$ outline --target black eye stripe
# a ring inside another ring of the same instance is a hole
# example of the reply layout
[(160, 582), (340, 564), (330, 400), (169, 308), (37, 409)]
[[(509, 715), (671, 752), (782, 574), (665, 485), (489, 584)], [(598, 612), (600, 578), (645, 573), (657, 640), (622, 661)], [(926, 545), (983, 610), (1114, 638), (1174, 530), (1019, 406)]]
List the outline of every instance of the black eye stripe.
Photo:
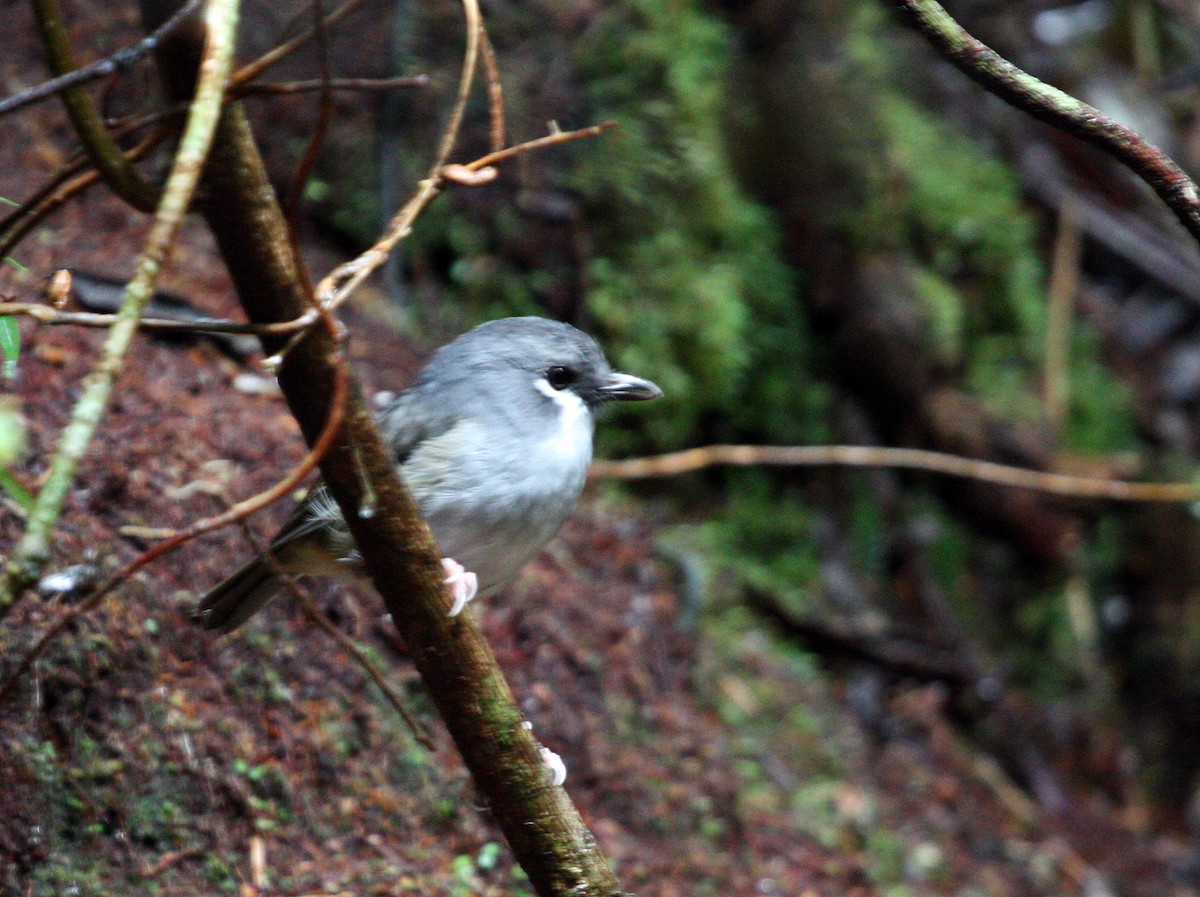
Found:
[(568, 387), (578, 379), (578, 373), (571, 368), (559, 365), (555, 365), (547, 369), (545, 376), (547, 381), (554, 390), (562, 390)]

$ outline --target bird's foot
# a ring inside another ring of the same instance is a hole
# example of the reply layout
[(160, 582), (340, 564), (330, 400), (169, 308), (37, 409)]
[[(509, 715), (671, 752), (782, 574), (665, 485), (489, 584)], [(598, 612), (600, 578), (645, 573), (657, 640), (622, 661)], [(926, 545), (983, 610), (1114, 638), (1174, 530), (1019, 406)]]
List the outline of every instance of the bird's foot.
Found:
[(475, 596), (478, 590), (478, 580), (476, 574), (467, 570), (456, 561), (450, 558), (443, 558), (441, 562), (447, 577), (444, 581), (450, 588), (453, 603), (448, 615), (452, 617), (458, 616), (465, 607)]

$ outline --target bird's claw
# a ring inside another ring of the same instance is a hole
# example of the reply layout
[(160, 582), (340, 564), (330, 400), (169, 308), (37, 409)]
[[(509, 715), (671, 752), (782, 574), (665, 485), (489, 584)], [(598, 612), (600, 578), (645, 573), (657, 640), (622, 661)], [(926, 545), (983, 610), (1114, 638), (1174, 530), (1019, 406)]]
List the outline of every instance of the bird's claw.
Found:
[(466, 606), (475, 596), (478, 590), (478, 582), (477, 575), (473, 572), (468, 571), (456, 561), (450, 558), (443, 558), (441, 562), (447, 576), (444, 581), (450, 588), (453, 604), (449, 611), (449, 616), (454, 617), (459, 615)]

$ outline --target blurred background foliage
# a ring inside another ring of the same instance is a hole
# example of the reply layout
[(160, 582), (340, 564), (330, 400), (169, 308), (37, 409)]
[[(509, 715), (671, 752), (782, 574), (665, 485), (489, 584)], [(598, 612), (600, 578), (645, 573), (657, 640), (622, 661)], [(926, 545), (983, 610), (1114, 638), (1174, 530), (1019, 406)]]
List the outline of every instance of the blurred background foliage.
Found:
[[(502, 63), (509, 128), (515, 141), (539, 135), (550, 120), (565, 128), (614, 118), (620, 126), (604, 137), (530, 158), (493, 188), (455, 192), (422, 218), (394, 281), (395, 294), (419, 327), (446, 332), (498, 314), (545, 313), (572, 318), (600, 335), (619, 366), (656, 379), (668, 393), (654, 413), (624, 416), (601, 432), (601, 455), (647, 453), (715, 442), (814, 443), (855, 440), (844, 425), (844, 405), (855, 404), (831, 369), (831, 352), (808, 265), (788, 248), (780, 209), (738, 171), (748, 156), (755, 165), (773, 126), (767, 113), (744, 100), (750, 30), (700, 2), (631, 0), (591, 10), (573, 7), (497, 8), (487, 19)], [(820, 225), (862, 260), (886, 255), (910, 291), (907, 307), (921, 354), (937, 377), (956, 384), (988, 413), (1017, 424), (1044, 425), (1043, 387), (1049, 246), (1054, 222), (1030, 202), (1009, 159), (930, 93), (928, 76), (912, 77), (917, 53), (877, 2), (840, 3), (838, 25), (823, 20), (826, 72), (860, 107), (824, 119), (805, 136), (815, 146), (804, 158), (773, 157), (770, 166), (810, 165), (825, 152), (831, 168), (856, 182), (842, 185)], [(696, 489), (662, 488), (655, 493), (698, 520), (688, 539), (727, 587), (771, 591), (810, 611), (832, 600), (830, 546), (845, 543), (848, 572), (873, 603), (888, 600), (889, 534), (874, 491), (852, 485), (858, 474), (741, 472), (694, 476)], [(1052, 451), (1098, 454), (1139, 449), (1131, 392), (1104, 358), (1104, 340), (1087, 320), (1072, 324), (1069, 415)], [(1020, 558), (929, 494), (917, 494), (935, 576), (948, 592), (960, 594), (981, 553), (998, 552), (1015, 589), (1031, 588)], [(419, 5), (395, 36), (394, 53), (408, 68), (432, 72), (445, 92), (458, 69), (457, 43), (436, 40), (457, 22), (455, 3)], [(346, 165), (342, 143), (333, 145), (313, 196), (339, 200), (323, 220), (357, 246), (368, 233), (361, 210), (382, 205), (368, 165)], [(396, 155), (412, 186), (437, 128), (425, 115), (433, 100), (406, 98), (385, 108), (381, 132), (401, 135)], [(1054, 642), (1062, 570), (1038, 580), (1025, 617), (1043, 622), (985, 634), (1006, 643)], [(471, 108), (467, 148), (482, 149), (487, 129), (486, 107), (480, 99)], [(780, 102), (817, 105), (797, 68), (794, 93)], [(1069, 680), (1040, 659), (1023, 667)], [(1115, 550), (1111, 542), (1089, 540), (1084, 553)], [(821, 16), (796, 3), (792, 16)], [(1091, 565), (1112, 569), (1116, 560), (1104, 557)]]
[[(388, 289), (406, 324), (434, 344), (471, 324), (498, 315), (536, 313), (565, 318), (597, 334), (619, 366), (657, 380), (668, 395), (651, 414), (616, 414), (599, 435), (601, 457), (652, 453), (717, 442), (905, 444), (1007, 463), (1108, 476), (1188, 477), (1200, 442), (1191, 419), (1200, 397), (1194, 298), (1174, 293), (1126, 225), (1094, 224), (1119, 214), (1145, 220), (1187, 272), (1196, 273), (1195, 251), (1140, 188), (1105, 161), (1009, 109), (939, 62), (876, 1), (705, 4), (695, 0), (500, 4), (486, 12), (500, 64), (510, 142), (611, 119), (619, 126), (602, 137), (526, 157), (485, 188), (451, 190), (426, 213), (388, 276)], [(698, 575), (710, 623), (751, 595), (794, 615), (921, 629), (932, 642), (971, 653), (983, 669), (1044, 698), (1104, 706), (1108, 725), (1144, 733), (1146, 780), (1170, 779), (1169, 800), (1185, 804), (1198, 761), (1164, 773), (1163, 742), (1200, 746), (1200, 715), (1173, 722), (1200, 692), (1188, 672), (1200, 665), (1200, 652), (1171, 628), (1171, 614), (1192, 601), (1190, 574), (1163, 580), (1160, 559), (1191, 548), (1197, 527), (1186, 508), (1159, 515), (907, 475), (812, 469), (717, 471), (636, 487), (676, 522), (662, 550)], [(1200, 49), (1200, 30), (1188, 10), (1144, 1), (1006, 5), (962, 0), (950, 12), (1019, 64), (1120, 113), (1167, 144), (1186, 148), (1193, 86), (1148, 96), (1146, 86)], [(331, 134), (308, 195), (317, 226), (348, 248), (363, 248), (424, 173), (458, 77), (460, 10), (456, 2), (400, 3), (387, 40), (391, 73), (429, 72), (433, 89), (394, 95)], [(1068, 332), (1065, 383), (1047, 383), (1049, 289), (1054, 248), (1068, 205), (1083, 209), (1084, 252), (1072, 261), (1084, 278)], [(482, 90), (470, 104), (458, 159), (486, 152), (490, 122)], [(1068, 397), (1062, 420), (1046, 414), (1050, 388)], [(1164, 667), (1179, 691), (1157, 700)], [(305, 144), (296, 138), (280, 163), (293, 163)], [(1033, 150), (1052, 156), (1054, 165), (1028, 161)]]
[[(567, 5), (489, 10), (489, 25), (500, 57), (512, 140), (613, 118), (620, 126), (600, 139), (539, 155), (483, 190), (457, 191), (424, 218), (393, 275), (392, 292), (416, 326), (441, 334), (499, 314), (542, 313), (568, 318), (598, 334), (619, 366), (653, 377), (668, 393), (654, 413), (616, 418), (601, 433), (601, 455), (649, 453), (717, 442), (906, 444), (965, 453), (990, 460), (1105, 474), (1161, 471), (1160, 445), (1136, 405), (1156, 388), (1136, 366), (1114, 358), (1110, 315), (1076, 314), (1069, 326), (1065, 418), (1048, 420), (1045, 401), (1049, 271), (1060, 211), (1031, 192), (1013, 146), (1051, 140), (938, 64), (874, 2), (717, 6), (684, 0), (627, 0), (594, 8)], [(1096, 688), (1109, 689), (1103, 706), (1142, 701), (1132, 654), (1104, 656), (1117, 672), (1099, 680), (1090, 658), (1137, 630), (1113, 631), (1130, 579), (1127, 520), (1118, 510), (1034, 500), (993, 507), (993, 495), (919, 477), (804, 470), (715, 472), (637, 490), (670, 506), (679, 523), (663, 541), (674, 558), (703, 567), (710, 622), (745, 595), (765, 595), (793, 614), (927, 627), (933, 640), (964, 638), (1014, 681), (1046, 699), (1090, 701)], [(388, 209), (419, 176), (436, 129), (431, 100), (404, 98), (383, 109), (382, 154), (407, 175), (382, 189)], [(431, 71), (445, 92), (459, 64), (455, 42), (437, 42), (458, 16), (453, 3), (423, 4), (394, 36), (393, 56), (409, 70)], [(1038, 10), (962, 3), (954, 11), (1036, 70)], [(1111, 69), (1127, 64), (1121, 28), (1147, 4), (1107, 5), (1108, 29), (1076, 28), (1078, 54), (1060, 57)], [(380, 185), (345, 179), (348, 169), (329, 159), (341, 202), (330, 221), (357, 221)], [(488, 120), (484, 102), (474, 103), (462, 156), (485, 147)], [(1176, 797), (1188, 790), (1195, 764), (1174, 772)], [(1170, 651), (1186, 670), (1198, 652), (1178, 643)], [(1069, 583), (1084, 583), (1082, 611), (1068, 600)], [(867, 288), (881, 303), (867, 312), (854, 290)], [(938, 623), (929, 602), (954, 609)]]
[[(488, 3), (485, 13), (501, 70), (509, 143), (611, 119), (618, 125), (603, 136), (519, 158), (487, 186), (449, 189), (422, 217), (385, 277), (385, 314), (430, 347), (482, 320), (510, 314), (548, 314), (595, 332), (619, 367), (657, 380), (668, 396), (650, 408), (615, 413), (598, 434), (600, 457), (620, 457), (720, 443), (901, 445), (1034, 468), (1131, 479), (1192, 479), (1200, 446), (1200, 265), (1195, 248), (1144, 189), (1107, 160), (1004, 106), (931, 54), (878, 0), (619, 0)], [(913, 719), (937, 742), (943, 713), (983, 756), (994, 758), (1057, 825), (1075, 785), (1120, 809), (1118, 827), (1196, 826), (1200, 743), (1200, 534), (1194, 507), (1121, 507), (888, 470), (720, 469), (636, 485), (600, 484), (595, 519), (635, 498), (650, 527), (620, 514), (599, 555), (649, 531), (677, 580), (683, 647), (639, 641), (657, 675), (673, 650), (679, 688), (728, 728), (740, 810), (778, 809), (815, 841), (869, 854), (868, 878), (885, 893), (913, 893), (912, 832), (850, 807), (846, 744), (875, 764), (875, 742), (907, 752)], [(370, 22), (350, 20), (334, 55), (338, 75), (429, 74), (429, 90), (336, 95), (337, 111), (308, 191), (306, 251), (360, 251), (425, 174), (459, 78), (462, 14), (458, 0), (374, 0)], [(1146, 131), (1197, 170), (1200, 12), (1178, 0), (955, 0), (949, 11), (1005, 56)], [(628, 794), (598, 765), (592, 782), (659, 834), (697, 830), (710, 857), (733, 817), (700, 800), (685, 812), (644, 812), (645, 794), (667, 795), (710, 761), (697, 746), (665, 737), (676, 714), (640, 704), (645, 682), (595, 698), (618, 737), (669, 759)], [(86, 819), (75, 778), (128, 795), (122, 773), (89, 738), (75, 737), (78, 764), (64, 771), (34, 737), (28, 779), (62, 811), (45, 825), (92, 838), (122, 828)], [(254, 659), (234, 666), (230, 679), (250, 732), (260, 724), (253, 701), (289, 706), (288, 681), (321, 674), (276, 628), (239, 637)], [(312, 106), (251, 105), (278, 184), (288, 185), (310, 136)], [(174, 850), (183, 807), (178, 780), (145, 782), (123, 827), (150, 846)], [(298, 821), (268, 762), (238, 760), (229, 766), (259, 831), (279, 831)], [(46, 437), (0, 397), (0, 489), (9, 505), (29, 502), (11, 473)], [(418, 787), (386, 763), (379, 769), (445, 817), (419, 821), (437, 836), (458, 811), (425, 758)], [(599, 625), (585, 677), (599, 691), (633, 665)], [(487, 152), (491, 123), (483, 90), (476, 92), (455, 161)], [(1065, 334), (1051, 327), (1051, 282), (1067, 271), (1080, 280)], [(282, 12), (251, 3), (244, 55), (277, 38)], [(328, 719), (316, 727), (336, 762), (347, 761), (355, 739)], [(101, 676), (129, 654), (87, 640), (90, 675)], [(0, 318), (0, 363), (26, 365), (14, 328)], [(158, 622), (122, 605), (142, 648), (152, 653)], [(934, 775), (903, 818), (943, 812)], [(278, 78), (312, 78), (314, 57), (299, 54), (277, 70)], [(486, 864), (473, 852), (458, 864), (464, 894)], [(556, 658), (583, 640), (544, 623)], [(543, 633), (507, 606), (503, 623), (532, 641)], [(1047, 359), (1056, 340), (1068, 348), (1062, 383)], [(212, 883), (233, 887), (236, 870), (213, 858)], [(1055, 257), (1071, 227), (1083, 240), (1075, 256)], [(405, 736), (381, 726), (377, 743), (388, 751)], [(1036, 814), (1004, 809), (1022, 831)], [(1051, 413), (1050, 392), (1066, 396), (1064, 415)], [(526, 673), (543, 689), (543, 655)], [(281, 654), (296, 660), (286, 677), (273, 667)], [(1082, 800), (1072, 822), (1091, 833)], [(270, 466), (251, 451), (239, 463)]]

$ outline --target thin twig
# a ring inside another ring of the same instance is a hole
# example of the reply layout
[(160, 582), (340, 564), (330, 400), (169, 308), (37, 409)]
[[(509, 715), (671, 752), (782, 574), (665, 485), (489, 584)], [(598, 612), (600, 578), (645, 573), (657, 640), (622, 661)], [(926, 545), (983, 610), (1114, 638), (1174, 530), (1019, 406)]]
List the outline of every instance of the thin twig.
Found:
[(1200, 484), (1132, 482), (1039, 471), (922, 449), (846, 445), (814, 446), (711, 445), (656, 456), (618, 461), (594, 461), (590, 472), (593, 477), (627, 480), (675, 476), (717, 466), (834, 466), (899, 468), (946, 475), (1011, 487), (1024, 488), (1070, 498), (1172, 503), (1200, 501)]
[[(386, 260), (388, 253), (411, 232), (411, 226), (417, 217), (440, 192), (445, 180), (453, 180), (458, 183), (468, 183), (465, 178), (449, 177), (453, 170), (485, 174), (495, 165), (526, 153), (575, 140), (597, 136), (617, 125), (615, 121), (608, 121), (599, 124), (567, 132), (560, 131), (491, 153), (464, 165), (443, 165), (434, 175), (423, 180), (413, 196), (393, 219), (386, 234), (372, 247), (353, 260), (334, 269), (318, 284), (317, 295), (327, 307), (335, 308), (342, 304), (363, 281)], [(481, 178), (479, 182), (486, 182), (487, 178)]]
[(489, 101), (490, 131), (490, 150), (493, 152), (501, 150), (507, 143), (503, 89), (497, 57), (485, 24), (482, 20), (480, 25), (481, 49), (487, 84)]
[(1049, 305), (1046, 328), (1044, 370), (1044, 400), (1046, 417), (1056, 432), (1060, 432), (1067, 413), (1069, 403), (1071, 327), (1081, 271), (1082, 233), (1069, 201), (1060, 208), (1048, 293)]
[(15, 207), (0, 220), (0, 235), (6, 234), (15, 222), (26, 215), (60, 187), (67, 179), (77, 174), (89, 165), (89, 161), (84, 153), (78, 153), (68, 160), (28, 197)]
[(96, 591), (66, 613), (30, 648), (0, 686), (0, 704), (41, 654), (71, 623), (96, 607), (110, 594), (141, 568), (199, 536), (239, 521), (279, 500), (292, 492), (317, 465), (334, 443), (343, 422), (346, 400), (349, 390), (349, 375), (344, 363), (336, 366), (330, 410), (323, 432), (303, 459), (283, 478), (266, 490), (235, 504), (222, 513), (200, 520), (182, 532), (176, 533), (143, 553), (112, 576)]
[[(81, 193), (101, 180), (102, 174), (97, 169), (87, 170), (62, 184), (59, 179), (65, 174), (71, 174), (87, 166), (90, 160), (82, 155), (78, 161), (72, 160), (31, 198), (18, 207), (0, 223), (0, 256), (9, 255), (30, 231), (71, 198)], [(171, 133), (173, 129), (161, 128), (124, 154), (130, 163), (143, 157)]]
[(0, 584), (0, 620), (31, 582), (35, 581), (48, 558), (50, 538), (78, 469), (105, 411), (143, 310), (154, 294), (154, 282), (176, 236), (199, 179), (221, 113), (224, 88), (231, 65), (238, 9), (237, 0), (211, 0), (206, 15), (208, 39), (192, 108), (153, 223), (134, 276), (127, 287), (117, 321), (109, 331), (96, 366), (84, 381), (83, 392), (74, 408), (22, 538), (7, 561)]
[(555, 129), (548, 135), (497, 151), (488, 154), (464, 165), (469, 170), (478, 171), (507, 161), (511, 158), (548, 147), (572, 141), (595, 137), (617, 126), (616, 120), (609, 120), (598, 124), (566, 132)]
[[(239, 69), (230, 77), (230, 88), (232, 89), (256, 78), (269, 68), (305, 44), (317, 34), (315, 28), (311, 28), (304, 33), (275, 47), (251, 63)], [(348, 0), (323, 18), (323, 27), (328, 29), (364, 4), (365, 0)]]
[[(322, 0), (314, 0), (313, 7), (315, 21), (313, 27), (316, 37), (320, 92), (317, 117), (305, 150), (297, 166), (290, 190), (283, 200), (284, 213), (289, 223), (289, 232), (295, 253), (299, 258), (299, 219), (304, 189), (316, 164), (319, 151), (327, 135), (333, 111), (333, 95), (329, 85), (332, 75), (329, 59), (328, 35), (323, 16)], [(305, 281), (304, 285), (307, 292), (312, 293), (312, 284), (307, 266), (300, 266), (299, 270)]]
[[(259, 336), (294, 332), (307, 328), (318, 320), (317, 312), (310, 312), (292, 321), (266, 324), (252, 324), (217, 318), (189, 321), (155, 318), (142, 318), (138, 329), (174, 332), (243, 334)], [(0, 303), (0, 317), (20, 315), (31, 317), (41, 324), (79, 326), (93, 328), (109, 328), (119, 320), (119, 314), (62, 311), (49, 306), (32, 303)]]
[(335, 626), (329, 618), (318, 609), (317, 604), (310, 591), (303, 586), (292, 572), (284, 568), (277, 557), (261, 543), (241, 518), (242, 529), (254, 552), (261, 557), (300, 606), (309, 620), (321, 628), (343, 647), (376, 684), (386, 699), (394, 708), (419, 744), (431, 752), (437, 750), (432, 737), (422, 724), (410, 713), (399, 695), (381, 672), (351, 638)]
[(27, 89), (0, 101), (0, 116), (64, 91), (103, 78), (132, 66), (153, 52), (162, 38), (170, 33), (184, 21), (200, 4), (203, 0), (188, 0), (179, 10), (150, 34), (134, 45), (117, 51), (109, 56)]
[(1154, 190), (1193, 237), (1200, 243), (1200, 195), (1195, 184), (1173, 160), (1134, 131), (1066, 93), (1048, 85), (1018, 68), (968, 33), (935, 0), (890, 0), (891, 4), (949, 61), (988, 90), (1019, 109), (1102, 149), (1132, 170)]
[(430, 734), (406, 708), (400, 696), (379, 670), (352, 639), (332, 623), (317, 607), (311, 595), (290, 577), (285, 577), (284, 582), (298, 600), (306, 616), (336, 641), (359, 665), (373, 681), (402, 719), (419, 744), (430, 752), (436, 751), (436, 747)]
[(335, 91), (384, 91), (398, 89), (423, 88), (429, 86), (431, 80), (428, 75), (415, 75), (384, 78), (330, 78), (327, 82), (318, 79), (284, 82), (261, 83), (253, 82), (240, 85), (231, 91), (231, 96), (239, 98), (262, 96), (276, 96), (318, 91), (326, 88)]

